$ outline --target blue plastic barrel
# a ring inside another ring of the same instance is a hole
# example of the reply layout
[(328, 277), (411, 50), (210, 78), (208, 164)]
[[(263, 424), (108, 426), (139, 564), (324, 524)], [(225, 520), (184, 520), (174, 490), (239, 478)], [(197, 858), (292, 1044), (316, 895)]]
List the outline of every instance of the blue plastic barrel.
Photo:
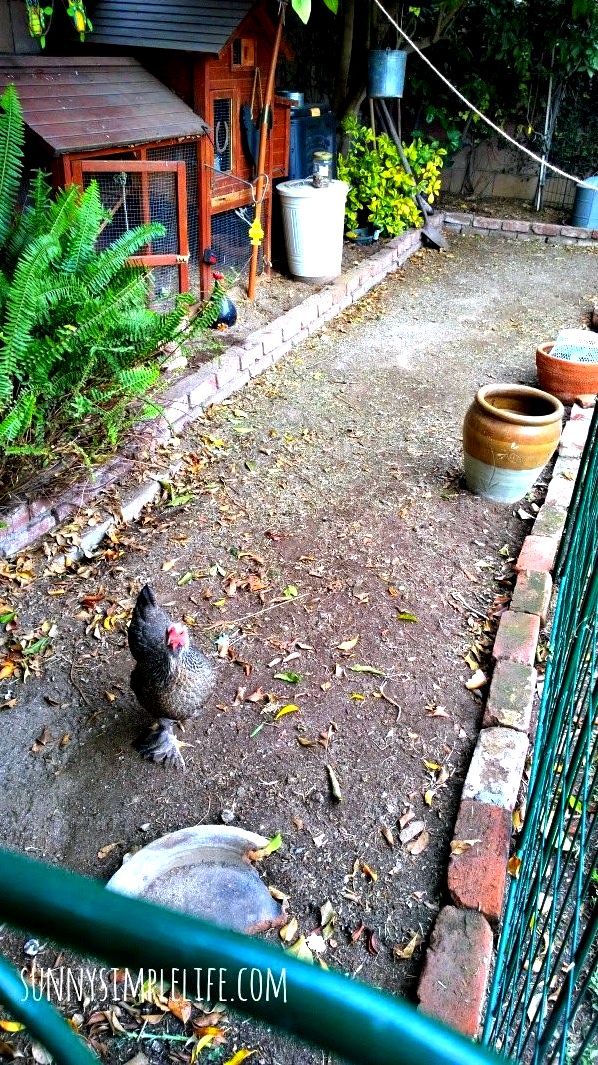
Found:
[(368, 54), (368, 95), (373, 98), (400, 98), (403, 94), (407, 53), (402, 50), (371, 50)]
[(594, 188), (589, 188), (578, 186), (576, 192), (573, 209), (572, 225), (592, 229), (598, 229), (598, 175), (589, 177), (585, 180), (591, 184)]

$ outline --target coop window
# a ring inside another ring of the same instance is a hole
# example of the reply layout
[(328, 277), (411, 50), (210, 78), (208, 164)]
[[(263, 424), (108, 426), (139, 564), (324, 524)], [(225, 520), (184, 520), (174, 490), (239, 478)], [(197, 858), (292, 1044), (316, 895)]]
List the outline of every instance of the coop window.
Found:
[(255, 40), (248, 38), (242, 38), (238, 37), (233, 41), (232, 48), (232, 68), (252, 68), (255, 66), (256, 52), (256, 47)]
[(224, 172), (229, 172), (232, 168), (232, 98), (227, 98), (214, 100), (214, 127), (213, 131), (214, 149), (214, 163), (215, 169)]

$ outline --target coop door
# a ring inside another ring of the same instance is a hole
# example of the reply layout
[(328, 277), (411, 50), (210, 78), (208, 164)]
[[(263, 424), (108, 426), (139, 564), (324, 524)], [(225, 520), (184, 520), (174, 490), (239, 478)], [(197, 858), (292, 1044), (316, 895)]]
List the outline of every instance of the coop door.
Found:
[(189, 250), (187, 220), (186, 167), (183, 161), (157, 160), (132, 161), (87, 159), (73, 161), (73, 181), (84, 189), (93, 179), (97, 182), (102, 203), (109, 213), (109, 218), (100, 235), (99, 246), (103, 248), (126, 232), (144, 223), (159, 222), (165, 226), (166, 234), (143, 248), (129, 260), (132, 265), (143, 265), (151, 268), (154, 282), (154, 302), (167, 304), (177, 293), (189, 290)]

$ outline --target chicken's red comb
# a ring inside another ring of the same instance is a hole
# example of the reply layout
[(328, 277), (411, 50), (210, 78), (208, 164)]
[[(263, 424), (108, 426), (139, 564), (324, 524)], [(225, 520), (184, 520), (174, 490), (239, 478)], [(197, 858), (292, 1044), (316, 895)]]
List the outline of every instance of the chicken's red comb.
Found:
[(219, 281), (224, 279), (224, 274), (218, 271), (214, 271), (212, 275), (215, 280)]

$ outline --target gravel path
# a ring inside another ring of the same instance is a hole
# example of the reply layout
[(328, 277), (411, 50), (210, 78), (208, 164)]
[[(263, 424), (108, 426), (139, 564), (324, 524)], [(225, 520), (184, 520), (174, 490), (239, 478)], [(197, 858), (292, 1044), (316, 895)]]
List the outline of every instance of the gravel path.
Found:
[[(337, 920), (325, 962), (381, 986), (412, 994), (427, 933), (440, 903), (452, 824), (481, 713), (481, 699), (464, 688), (472, 667), (463, 658), (473, 646), (483, 667), (511, 576), (510, 562), (528, 528), (515, 509), (471, 497), (459, 481), (462, 417), (478, 386), (493, 380), (534, 382), (534, 347), (561, 326), (579, 324), (595, 285), (596, 255), (585, 249), (457, 236), (447, 254), (420, 252), (399, 272), (229, 403), (212, 411), (179, 445), (184, 464), (180, 479), (136, 527), (121, 530), (99, 555), (69, 574), (43, 574), (49, 562), (41, 553), (33, 558), (34, 580), (25, 580), (28, 562), (0, 569), (0, 600), (17, 611), (17, 630), (4, 634), (7, 647), (19, 636), (51, 636), (47, 649), (27, 657), (32, 673), (25, 685), (5, 677), (0, 684), (3, 729), (0, 829), (4, 844), (104, 879), (116, 869), (124, 853), (171, 829), (231, 816), (236, 824), (270, 835), (281, 831), (285, 846), (262, 865), (265, 879), (290, 896), (289, 909), (306, 937), (320, 926), (320, 907), (329, 899)], [(130, 746), (143, 720), (129, 688), (125, 627), (134, 596), (146, 579), (176, 618), (185, 616), (197, 641), (209, 651), (220, 632), (231, 636), (229, 658), (218, 661), (219, 687), (202, 719), (188, 725), (185, 778), (141, 762)], [(231, 1028), (227, 1045), (260, 1046), (255, 1062), (321, 1062), (321, 1053), (299, 1050), (245, 1022)], [(327, 765), (331, 765), (343, 791), (340, 804), (331, 797)], [(132, 1044), (112, 1042), (111, 1057), (126, 1062)], [(5, 932), (3, 945), (20, 957), (23, 939)], [(165, 1042), (145, 1047), (153, 1061), (166, 1060)], [(398, 835), (417, 820), (424, 826), (410, 843)], [(289, 702), (300, 708), (274, 721), (276, 709)], [(277, 672), (297, 675), (296, 683), (274, 677)]]

